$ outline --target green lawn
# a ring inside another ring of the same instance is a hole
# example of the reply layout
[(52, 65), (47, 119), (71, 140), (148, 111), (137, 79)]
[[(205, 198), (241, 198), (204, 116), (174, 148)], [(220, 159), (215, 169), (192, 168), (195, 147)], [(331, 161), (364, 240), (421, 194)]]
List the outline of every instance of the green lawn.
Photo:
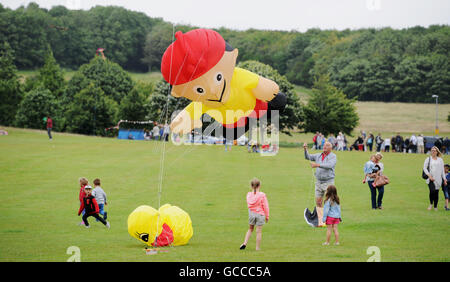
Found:
[[(428, 189), (421, 177), (421, 169), (425, 156), (385, 153), (385, 171), (392, 181), (385, 189), (384, 210), (372, 211), (370, 207), (370, 195), (368, 187), (362, 184), (362, 168), (370, 153), (359, 152), (337, 152), (338, 158), (336, 184), (341, 200), (343, 223), (339, 226), (341, 246), (322, 246), (325, 236), (325, 229), (312, 229), (303, 220), (303, 209), (313, 207), (312, 172), (300, 149), (283, 148), (276, 157), (263, 157), (257, 154), (249, 154), (244, 147), (233, 147), (232, 152), (224, 152), (223, 146), (178, 146), (167, 144), (165, 153), (164, 174), (161, 204), (168, 203), (179, 206), (190, 214), (193, 224), (194, 234), (188, 245), (168, 248), (169, 252), (146, 256), (143, 245), (127, 233), (127, 216), (139, 205), (146, 204), (157, 208), (158, 181), (162, 143), (151, 141), (133, 141), (54, 133), (54, 141), (49, 141), (44, 131), (7, 128), (9, 136), (0, 136), (0, 215), (0, 261), (66, 261), (70, 256), (66, 252), (71, 245), (81, 249), (81, 261), (367, 261), (370, 256), (366, 252), (371, 245), (380, 248), (382, 261), (450, 261), (448, 235), (450, 223), (450, 213), (443, 210), (443, 197), (441, 192), (438, 211), (428, 211)], [(100, 178), (109, 199), (107, 208), (111, 226), (109, 230), (90, 218), (92, 228), (86, 229), (77, 225), (82, 219), (76, 215), (78, 208), (78, 179), (82, 175), (89, 179)], [(268, 196), (270, 207), (270, 221), (263, 229), (262, 251), (255, 252), (255, 233), (251, 239), (245, 252), (238, 250), (247, 229), (247, 211), (245, 197), (252, 177), (261, 178), (263, 190)], [(450, 162), (447, 155), (444, 162)]]

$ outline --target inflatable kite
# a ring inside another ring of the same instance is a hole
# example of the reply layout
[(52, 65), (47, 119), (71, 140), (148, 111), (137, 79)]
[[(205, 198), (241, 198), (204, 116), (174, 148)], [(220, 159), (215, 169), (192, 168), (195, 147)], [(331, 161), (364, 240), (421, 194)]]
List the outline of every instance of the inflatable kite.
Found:
[(279, 86), (273, 81), (246, 70), (235, 67), (238, 51), (226, 42), (219, 33), (208, 29), (195, 29), (183, 34), (180, 30), (175, 35), (176, 39), (166, 50), (162, 58), (161, 71), (164, 78), (172, 87), (171, 94), (175, 97), (184, 97), (193, 101), (174, 118), (170, 126), (173, 133), (181, 134), (190, 133), (193, 128), (201, 127), (201, 119), (203, 114), (207, 114), (215, 120), (217, 126), (214, 130), (215, 136), (235, 140), (249, 130), (249, 119), (257, 119), (266, 116), (269, 121), (272, 110), (282, 111), (286, 104), (286, 94), (279, 92)]
[(136, 208), (128, 217), (128, 232), (131, 236), (148, 245), (148, 246), (159, 247), (172, 245), (175, 246), (183, 245), (187, 244), (193, 234), (192, 223), (190, 217), (185, 211), (178, 207), (166, 203), (157, 210), (147, 205), (143, 205)]

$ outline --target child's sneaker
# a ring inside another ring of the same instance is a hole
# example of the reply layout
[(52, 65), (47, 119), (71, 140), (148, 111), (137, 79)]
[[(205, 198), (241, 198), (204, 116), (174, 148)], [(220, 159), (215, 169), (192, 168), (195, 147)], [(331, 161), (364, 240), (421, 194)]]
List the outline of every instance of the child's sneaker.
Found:
[(244, 245), (243, 243), (240, 247), (240, 250), (244, 250), (246, 247), (245, 243)]
[(335, 242), (334, 245), (340, 245), (340, 243), (339, 242)]
[(322, 243), (323, 246), (328, 246), (330, 244), (327, 242)]
[(84, 226), (85, 225), (83, 221), (78, 224), (80, 226)]
[(88, 225), (84, 227), (89, 228), (90, 228), (90, 225)]
[(110, 228), (110, 223), (108, 222), (107, 221), (106, 226), (109, 230)]

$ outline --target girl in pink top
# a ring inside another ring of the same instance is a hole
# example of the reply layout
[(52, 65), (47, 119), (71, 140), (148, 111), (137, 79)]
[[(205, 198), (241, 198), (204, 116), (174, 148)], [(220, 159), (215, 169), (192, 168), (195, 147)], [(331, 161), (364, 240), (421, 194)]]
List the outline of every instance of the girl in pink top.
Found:
[(245, 249), (246, 246), (256, 224), (256, 250), (260, 250), (260, 246), (262, 235), (262, 227), (269, 219), (269, 205), (265, 193), (261, 192), (260, 191), (261, 182), (255, 177), (251, 182), (252, 191), (247, 193), (247, 204), (249, 211), (249, 228), (246, 234), (244, 242), (240, 247), (241, 250)]

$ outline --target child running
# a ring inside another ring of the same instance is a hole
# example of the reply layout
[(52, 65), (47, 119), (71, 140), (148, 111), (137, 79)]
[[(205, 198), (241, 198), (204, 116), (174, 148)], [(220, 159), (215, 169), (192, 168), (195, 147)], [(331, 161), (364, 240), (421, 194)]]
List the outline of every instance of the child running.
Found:
[(323, 211), (323, 222), (325, 222), (327, 226), (326, 242), (323, 243), (323, 245), (329, 245), (331, 234), (333, 230), (335, 237), (335, 245), (339, 245), (339, 241), (338, 224), (342, 221), (341, 216), (340, 201), (338, 196), (336, 187), (333, 185), (329, 185), (326, 192), (325, 197), (325, 203)]
[(105, 221), (107, 218), (107, 213), (108, 212), (104, 211), (104, 206), (107, 205), (106, 196), (106, 194), (100, 185), (101, 185), (100, 179), (96, 178), (93, 182), (94, 186), (95, 186), (92, 192), (92, 194), (95, 198), (99, 207), (99, 214), (101, 214)]
[(92, 187), (88, 185), (84, 187), (84, 188), (86, 195), (83, 199), (83, 201), (78, 212), (78, 217), (84, 209), (84, 211), (85, 211), (83, 216), (82, 219), (86, 228), (90, 228), (89, 223), (86, 219), (90, 216), (94, 217), (100, 221), (108, 228), (110, 228), (110, 224), (102, 218), (99, 215), (99, 208), (97, 202), (92, 194)]
[(241, 250), (245, 249), (249, 239), (256, 224), (256, 251), (260, 250), (260, 246), (262, 235), (262, 226), (269, 221), (269, 205), (265, 193), (260, 192), (261, 183), (259, 179), (255, 178), (251, 182), (251, 187), (253, 191), (247, 193), (247, 204), (249, 211), (249, 228), (245, 236), (244, 243), (240, 247)]
[[(81, 207), (83, 203), (83, 199), (86, 195), (84, 188), (88, 185), (88, 179), (84, 177), (81, 177), (79, 180), (80, 188), (79, 195), (80, 207)], [(83, 220), (79, 225), (84, 225), (84, 224)], [(84, 210), (82, 210), (82, 214), (84, 215)]]

